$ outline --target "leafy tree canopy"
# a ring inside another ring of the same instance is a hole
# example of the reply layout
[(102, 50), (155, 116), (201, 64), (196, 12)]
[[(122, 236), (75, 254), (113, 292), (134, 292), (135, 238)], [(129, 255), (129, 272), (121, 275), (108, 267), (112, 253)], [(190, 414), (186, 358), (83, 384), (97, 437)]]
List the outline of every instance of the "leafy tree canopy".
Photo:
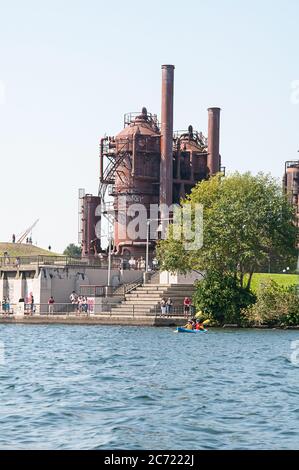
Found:
[(162, 268), (172, 272), (177, 271), (184, 273), (193, 270), (202, 270), (228, 274), (233, 276), (239, 285), (249, 290), (253, 273), (268, 260), (269, 256), (274, 253), (283, 263), (285, 259), (296, 255), (295, 245), (297, 230), (294, 224), (294, 210), (283, 193), (281, 185), (269, 175), (259, 174), (255, 177), (249, 173), (242, 174), (236, 173), (224, 178), (218, 175), (198, 184), (182, 204), (191, 206), (194, 227), (194, 210), (195, 204), (203, 204), (203, 248), (196, 250), (185, 250), (186, 242), (183, 235), (180, 240), (175, 239), (173, 228), (170, 228), (168, 238), (160, 242), (158, 248), (158, 255)]
[(81, 247), (76, 245), (72, 243), (66, 247), (66, 248), (63, 253), (66, 256), (77, 258), (80, 258), (81, 256)]

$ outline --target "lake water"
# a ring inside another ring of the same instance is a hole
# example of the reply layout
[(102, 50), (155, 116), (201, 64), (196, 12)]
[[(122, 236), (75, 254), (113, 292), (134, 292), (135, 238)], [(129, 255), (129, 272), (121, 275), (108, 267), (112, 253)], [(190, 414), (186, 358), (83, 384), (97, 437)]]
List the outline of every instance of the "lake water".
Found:
[(140, 327), (0, 325), (0, 340), (4, 349), (4, 364), (0, 365), (0, 448), (41, 449), (249, 449), (299, 449), (299, 368), (291, 362), (291, 342), (299, 339), (299, 331), (259, 330), (210, 330), (208, 334), (174, 334), (172, 328), (146, 328)]

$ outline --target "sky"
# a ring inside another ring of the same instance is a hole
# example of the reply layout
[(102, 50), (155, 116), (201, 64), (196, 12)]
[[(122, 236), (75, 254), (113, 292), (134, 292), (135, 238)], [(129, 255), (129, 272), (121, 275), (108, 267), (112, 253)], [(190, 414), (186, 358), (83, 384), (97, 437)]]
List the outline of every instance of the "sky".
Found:
[(123, 114), (146, 107), (149, 111), (160, 115), (161, 89), (161, 64), (175, 64), (174, 129), (185, 129), (190, 125), (207, 135), (207, 107), (221, 106), (221, 149), (222, 161), (228, 172), (238, 171), (265, 172), (281, 179), (285, 161), (298, 159), (299, 139), (298, 125), (299, 115), (299, 27), (299, 0), (187, 0), (183, 1), (170, 0), (144, 2), (133, 0), (129, 2), (113, 0), (43, 0), (0, 0), (0, 159), (1, 163), (0, 196), (0, 241), (10, 241), (13, 233), (19, 235), (39, 217), (39, 222), (33, 232), (33, 242), (46, 249), (50, 244), (53, 251), (62, 252), (67, 245), (78, 241), (78, 188), (85, 188), (88, 193), (98, 194), (99, 140), (104, 134), (115, 135), (123, 128)]

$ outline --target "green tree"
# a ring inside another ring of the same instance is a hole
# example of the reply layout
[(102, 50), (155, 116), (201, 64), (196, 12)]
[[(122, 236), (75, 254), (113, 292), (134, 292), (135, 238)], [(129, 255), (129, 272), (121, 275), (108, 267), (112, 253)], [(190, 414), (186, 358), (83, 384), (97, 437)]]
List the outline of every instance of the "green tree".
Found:
[(240, 311), (252, 305), (256, 300), (255, 295), (247, 289), (243, 288), (236, 281), (235, 277), (228, 273), (221, 273), (214, 271), (209, 271), (202, 281), (197, 282), (195, 295), (193, 297), (193, 302), (198, 310), (202, 311), (204, 318), (211, 318), (221, 324), (226, 323), (240, 323)]
[(209, 272), (225, 273), (234, 277), (236, 285), (249, 290), (253, 273), (268, 260), (270, 254), (274, 253), (284, 266), (285, 259), (296, 255), (295, 245), (297, 230), (294, 224), (294, 211), (283, 192), (280, 184), (269, 175), (259, 174), (255, 177), (249, 173), (242, 174), (236, 173), (224, 178), (218, 175), (198, 184), (182, 204), (191, 206), (192, 213), (196, 204), (203, 204), (203, 248), (191, 252), (185, 249), (186, 243), (183, 235), (180, 240), (176, 240), (171, 227), (167, 239), (160, 242), (158, 248), (158, 255), (162, 269), (184, 273), (194, 270), (203, 270)]
[(64, 250), (63, 254), (66, 256), (74, 258), (80, 258), (81, 256), (81, 247), (76, 245), (72, 243), (67, 246), (68, 247)]
[(275, 255), (277, 263), (282, 266), (289, 265), (289, 259), (296, 256), (296, 240), (297, 230), (294, 224), (294, 211), (283, 192), (280, 184), (269, 175), (259, 174), (255, 177), (249, 173), (243, 174), (236, 173), (224, 178), (219, 175), (198, 184), (182, 204), (191, 207), (191, 224), (194, 231), (196, 203), (203, 206), (203, 245), (201, 249), (186, 250), (187, 242), (183, 235), (178, 240), (174, 226), (170, 227), (167, 239), (160, 242), (157, 250), (161, 268), (172, 272), (176, 271), (186, 273), (192, 270), (205, 272), (204, 279), (197, 283), (193, 302), (204, 314), (220, 323), (238, 323), (242, 320), (241, 311), (253, 305), (256, 299), (250, 290), (252, 275), (266, 264), (270, 256)]

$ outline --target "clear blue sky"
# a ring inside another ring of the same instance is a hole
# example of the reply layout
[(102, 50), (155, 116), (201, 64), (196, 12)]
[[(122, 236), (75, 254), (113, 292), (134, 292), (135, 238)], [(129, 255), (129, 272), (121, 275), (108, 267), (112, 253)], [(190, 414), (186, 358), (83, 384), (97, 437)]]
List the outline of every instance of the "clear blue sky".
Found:
[(184, 129), (190, 124), (206, 133), (208, 106), (222, 107), (221, 134), (221, 151), (223, 163), (229, 171), (271, 172), (275, 177), (281, 177), (285, 160), (298, 158), (299, 139), (298, 130), (299, 105), (291, 101), (292, 83), (299, 78), (298, 48), (299, 44), (299, 2), (295, 0), (232, 0), (140, 1), (60, 0), (42, 1), (0, 0), (0, 143), (1, 175), (0, 190), (1, 212), (0, 241), (9, 240), (12, 233), (19, 234), (39, 216), (40, 222), (33, 234), (33, 241), (44, 247), (51, 245), (54, 251), (62, 251), (68, 243), (77, 241), (77, 189), (84, 186), (88, 192), (98, 193), (98, 141), (103, 134), (113, 135), (122, 129), (123, 114), (146, 106), (149, 111), (160, 114), (161, 63), (175, 64), (175, 129)]

